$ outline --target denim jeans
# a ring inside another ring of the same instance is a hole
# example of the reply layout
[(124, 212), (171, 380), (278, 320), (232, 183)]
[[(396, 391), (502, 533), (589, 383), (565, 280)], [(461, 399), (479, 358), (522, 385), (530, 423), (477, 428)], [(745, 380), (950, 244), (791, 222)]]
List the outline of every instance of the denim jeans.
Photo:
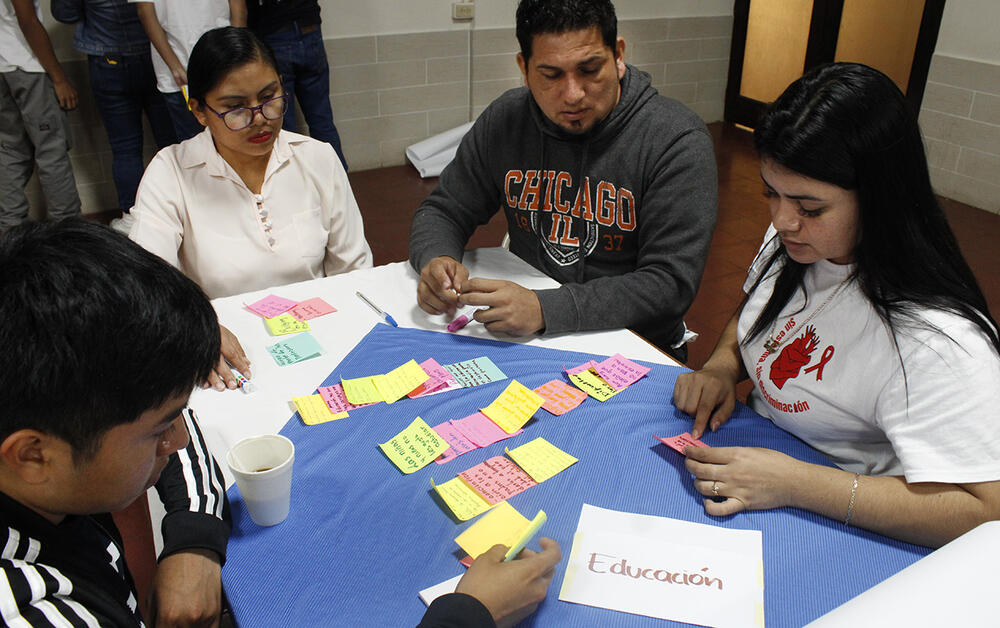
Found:
[[(348, 166), (342, 150), (340, 138), (334, 123), (333, 114), (330, 104), (329, 69), (320, 28), (304, 34), (296, 23), (292, 29), (268, 35), (263, 38), (272, 48), (277, 59), (285, 91), (294, 94), (302, 110), (311, 137), (328, 143), (334, 148), (346, 171)], [(291, 98), (282, 125), (283, 129), (295, 132), (296, 126), (294, 101)]]
[(103, 121), (112, 152), (112, 175), (116, 188), (119, 208), (127, 213), (134, 204), (137, 187), (144, 171), (143, 156), (143, 132), (142, 115), (145, 110), (158, 149), (177, 142), (172, 122), (161, 94), (156, 90), (156, 81), (149, 54), (122, 56), (102, 56), (92, 55), (88, 57), (91, 85), (97, 109)]
[(177, 137), (177, 141), (182, 142), (193, 137), (205, 129), (197, 120), (189, 109), (181, 91), (162, 93), (161, 95), (166, 103), (169, 114)]

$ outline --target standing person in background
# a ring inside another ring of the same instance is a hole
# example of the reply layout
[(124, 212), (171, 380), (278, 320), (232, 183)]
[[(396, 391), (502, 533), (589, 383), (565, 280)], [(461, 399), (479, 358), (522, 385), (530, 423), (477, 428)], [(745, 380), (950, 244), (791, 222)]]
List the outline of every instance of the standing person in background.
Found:
[(26, 220), (30, 208), (24, 189), (37, 162), (39, 178), (51, 218), (60, 218), (80, 214), (81, 207), (68, 154), (70, 146), (68, 125), (64, 111), (76, 108), (78, 101), (77, 93), (55, 55), (49, 37), (42, 24), (37, 0), (0, 0), (0, 231), (8, 229)]
[[(246, 0), (248, 27), (271, 47), (278, 62), (284, 89), (298, 100), (311, 137), (329, 143), (334, 149), (347, 172), (348, 166), (334, 122), (330, 100), (329, 67), (323, 44), (320, 10), (317, 0)], [(283, 120), (282, 129), (296, 131), (296, 120), (294, 100), (289, 98), (289, 106)]]
[(127, 0), (131, 3), (136, 3), (138, 16), (156, 53), (152, 55), (159, 91), (163, 93), (174, 127), (178, 141), (184, 141), (201, 132), (202, 128), (188, 108), (186, 96), (182, 90), (186, 90), (187, 80), (186, 68), (192, 48), (202, 34), (213, 28), (230, 25), (242, 27), (246, 26), (246, 9), (245, 0), (200, 0), (193, 2), (178, 0)]
[(132, 220), (129, 211), (135, 201), (135, 194), (144, 169), (142, 115), (145, 110), (158, 149), (177, 142), (176, 134), (164, 100), (157, 88), (151, 57), (150, 42), (136, 12), (136, 7), (125, 0), (51, 0), (52, 15), (58, 21), (77, 25), (73, 43), (75, 49), (88, 55), (88, 65), (93, 95), (107, 134), (112, 153), (112, 175), (116, 189), (119, 208), (124, 216), (111, 222), (113, 227), (127, 233)]

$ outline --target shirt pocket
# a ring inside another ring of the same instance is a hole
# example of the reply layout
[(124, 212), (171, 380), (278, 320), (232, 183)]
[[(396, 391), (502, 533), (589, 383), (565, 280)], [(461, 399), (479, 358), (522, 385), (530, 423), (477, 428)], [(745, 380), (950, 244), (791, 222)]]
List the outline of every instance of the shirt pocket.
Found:
[(312, 259), (325, 256), (329, 232), (327, 226), (323, 224), (321, 208), (317, 208), (293, 215), (293, 224), (299, 245), (301, 257)]

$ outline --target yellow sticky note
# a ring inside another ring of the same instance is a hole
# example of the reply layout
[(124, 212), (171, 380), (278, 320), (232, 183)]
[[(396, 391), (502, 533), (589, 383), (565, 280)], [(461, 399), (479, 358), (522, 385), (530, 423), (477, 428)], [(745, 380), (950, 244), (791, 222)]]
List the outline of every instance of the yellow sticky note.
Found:
[(308, 425), (315, 425), (347, 417), (348, 412), (337, 413), (333, 413), (320, 394), (310, 395), (311, 396), (293, 397), (292, 400), (304, 423)]
[(482, 409), (483, 413), (506, 432), (512, 434), (522, 427), (544, 403), (545, 399), (516, 380), (512, 380), (505, 390), (487, 407)]
[(516, 543), (530, 522), (506, 501), (499, 503), (489, 512), (458, 536), (454, 540), (469, 556), (475, 558), (487, 551), (494, 545), (499, 543), (509, 547)]
[(289, 314), (284, 314), (271, 318), (264, 319), (269, 329), (271, 334), (275, 336), (284, 335), (310, 330), (310, 326), (308, 322), (304, 321), (299, 321)]
[(444, 502), (459, 520), (465, 521), (491, 509), (490, 504), (486, 501), (458, 476), (440, 485), (434, 484), (433, 478), (430, 483)]
[(341, 379), (343, 389), (346, 397), (349, 402), (354, 405), (361, 405), (383, 401), (382, 397), (375, 385), (371, 376), (351, 379)]
[(585, 370), (573, 375), (569, 375), (570, 380), (579, 388), (595, 399), (602, 402), (605, 401), (619, 392), (612, 387), (601, 378), (589, 370)]
[(371, 377), (382, 399), (390, 404), (400, 399), (429, 379), (428, 374), (418, 365), (416, 361), (412, 360), (383, 375), (378, 375)]
[(541, 437), (539, 437), (512, 450), (506, 449), (507, 455), (537, 482), (541, 483), (559, 473), (579, 460), (556, 447)]
[(418, 416), (407, 428), (385, 443), (378, 445), (388, 458), (405, 474), (412, 473), (422, 468), (432, 461), (450, 447), (449, 443), (441, 437)]

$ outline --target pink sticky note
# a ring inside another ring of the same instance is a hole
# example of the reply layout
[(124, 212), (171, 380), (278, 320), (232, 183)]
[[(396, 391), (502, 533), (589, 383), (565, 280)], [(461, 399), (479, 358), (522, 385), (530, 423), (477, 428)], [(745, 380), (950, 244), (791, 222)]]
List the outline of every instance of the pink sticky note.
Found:
[(362, 407), (374, 404), (364, 404), (358, 405), (352, 404), (348, 401), (344, 392), (342, 384), (337, 384), (333, 386), (320, 387), (317, 390), (333, 413), (345, 412), (349, 412)]
[(470, 441), (480, 447), (484, 447), (504, 439), (512, 437), (523, 432), (523, 429), (511, 434), (506, 432), (481, 412), (477, 412), (462, 419), (452, 420), (451, 423)]
[(700, 440), (693, 438), (689, 432), (685, 432), (676, 436), (667, 438), (660, 437), (655, 434), (652, 435), (664, 444), (682, 454), (684, 453), (684, 448), (688, 446), (705, 447), (710, 446)]
[(587, 398), (587, 393), (560, 380), (553, 380), (533, 390), (546, 400), (542, 407), (554, 415), (561, 415), (575, 408)]
[(266, 297), (246, 306), (250, 310), (255, 313), (264, 318), (272, 318), (285, 312), (297, 305), (295, 301), (271, 294)]
[(433, 427), (436, 432), (449, 443), (450, 447), (436, 459), (437, 464), (443, 464), (467, 452), (477, 448), (475, 444), (466, 438), (458, 429), (454, 427), (449, 420)]
[(591, 360), (587, 362), (578, 366), (570, 368), (564, 368), (568, 375), (573, 375), (578, 373), (584, 371), (597, 367), (597, 362)]
[(294, 306), (289, 312), (293, 317), (300, 321), (305, 321), (337, 311), (334, 307), (329, 304), (319, 297), (315, 297), (301, 302)]
[(620, 354), (615, 355), (597, 364), (595, 369), (601, 377), (616, 390), (622, 390), (647, 374), (651, 368), (642, 366), (624, 357)]
[(467, 554), (466, 556), (459, 560), (460, 563), (467, 568), (471, 566), (475, 559)]
[(462, 479), (466, 482), (490, 504), (495, 504), (505, 500), (537, 484), (529, 475), (512, 461), (502, 456), (496, 456), (459, 474)]
[(431, 357), (418, 365), (428, 374), (429, 379), (408, 394), (408, 398), (415, 398), (445, 392), (462, 388), (461, 384), (457, 380), (451, 373)]

